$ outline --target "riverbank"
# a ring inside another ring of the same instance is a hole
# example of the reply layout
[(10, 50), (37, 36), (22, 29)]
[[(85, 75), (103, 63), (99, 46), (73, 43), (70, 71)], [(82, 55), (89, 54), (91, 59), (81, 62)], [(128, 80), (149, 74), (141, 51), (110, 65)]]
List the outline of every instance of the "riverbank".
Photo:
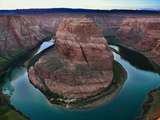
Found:
[(138, 119), (139, 120), (159, 120), (160, 118), (160, 101), (159, 103), (160, 97), (160, 89), (158, 89), (160, 88), (156, 89), (150, 92), (146, 98), (145, 102), (146, 101), (143, 106), (143, 111), (141, 115)]
[[(67, 108), (74, 109), (91, 108), (101, 105), (105, 102), (106, 102), (112, 99), (119, 91), (126, 78), (127, 74), (123, 67), (117, 62), (115, 60), (113, 70), (114, 77), (112, 82), (110, 86), (105, 89), (100, 93), (97, 94), (93, 96), (88, 97), (84, 99), (66, 99), (65, 97), (52, 92), (52, 94), (49, 90), (47, 91), (46, 91), (41, 88), (39, 88), (32, 83), (32, 81), (30, 81), (31, 83), (43, 93), (44, 93), (49, 101), (53, 104), (59, 105)], [(44, 82), (43, 80), (42, 83)]]
[[(100, 95), (102, 97), (96, 96), (97, 98), (89, 100), (95, 100), (88, 103), (84, 101), (78, 104), (83, 105), (77, 109), (67, 109), (63, 108), (61, 104), (57, 106), (48, 101), (48, 99), (45, 94), (40, 91), (33, 86), (29, 81), (26, 68), (17, 68), (12, 70), (12, 74), (5, 77), (10, 78), (9, 84), (5, 82), (4, 90), (10, 90), (9, 85), (13, 85), (10, 92), (12, 92), (10, 101), (13, 106), (31, 119), (35, 120), (54, 119), (58, 120), (67, 119), (75, 119), (80, 120), (87, 119), (91, 119), (95, 120), (97, 115), (102, 116), (102, 120), (110, 119), (115, 120), (119, 119), (126, 120), (130, 120), (137, 117), (137, 110), (141, 110), (141, 105), (143, 104), (144, 98), (150, 90), (152, 90), (158, 84), (159, 76), (155, 77), (155, 74), (144, 69), (142, 70), (138, 63), (136, 64), (132, 61), (144, 61), (141, 63), (145, 63), (146, 59), (141, 59), (144, 57), (138, 57), (133, 53), (126, 54), (126, 49), (122, 50), (123, 48), (117, 46), (113, 46), (117, 51), (114, 52), (114, 60), (118, 63), (116, 67), (117, 68), (122, 65), (127, 73), (126, 80), (122, 80), (122, 84), (118, 82), (115, 85), (112, 90), (108, 93), (109, 89)], [(126, 56), (130, 58), (133, 56), (135, 57), (129, 60)], [(66, 103), (64, 107), (70, 107)], [(32, 96), (33, 99), (31, 99), (27, 96)], [(120, 69), (115, 69), (118, 71), (114, 73), (119, 73), (118, 70)], [(50, 49), (44, 50), (44, 52), (50, 50)], [(120, 87), (115, 86), (118, 84)], [(150, 80), (153, 78), (156, 80)], [(88, 109), (82, 109), (84, 108), (90, 108)], [(123, 108), (123, 111), (120, 109)], [(116, 90), (118, 91), (113, 91)], [(109, 94), (112, 93), (114, 94)]]
[(115, 36), (105, 36), (106, 40), (107, 38), (108, 44), (117, 45), (126, 49), (128, 49), (138, 53), (143, 56), (147, 59), (148, 59), (148, 60), (151, 64), (153, 67), (153, 68), (155, 71), (160, 73), (159, 70), (160, 72), (160, 65), (155, 63), (152, 59), (148, 58), (150, 57), (148, 56), (143, 52), (141, 52), (129, 46), (122, 42), (120, 41), (122, 40), (118, 40), (120, 39)]
[[(43, 92), (51, 103), (61, 105), (65, 107), (74, 108), (86, 108), (95, 107), (100, 104), (104, 103), (104, 101), (110, 100), (114, 96), (117, 94), (120, 89), (120, 88), (125, 80), (127, 75), (125, 70), (124, 69), (118, 62), (114, 61), (114, 69), (113, 67), (114, 76), (113, 80), (110, 86), (105, 89), (99, 93), (93, 96), (87, 97), (89, 98), (81, 99), (68, 99), (63, 96), (64, 95), (59, 95), (53, 92), (50, 92), (46, 85), (45, 84), (43, 80), (44, 79), (40, 79), (41, 83), (44, 85), (46, 89), (41, 89), (43, 88), (36, 86), (31, 80), (30, 82), (37, 88)], [(53, 46), (49, 46), (51, 47), (47, 48), (40, 53), (36, 55), (26, 63), (27, 68), (28, 68), (34, 64), (42, 55), (51, 50)]]
[[(14, 67), (20, 66), (22, 65), (32, 57), (36, 52), (39, 47), (42, 43), (39, 43), (35, 48), (31, 49), (26, 51), (27, 50), (20, 49), (15, 52), (11, 54), (6, 53), (0, 54), (0, 65), (1, 65), (0, 69), (1, 69), (0, 73), (1, 81), (0, 79), (0, 84), (3, 84), (4, 80), (3, 80), (5, 76), (11, 72)], [(26, 120), (30, 119), (28, 118), (21, 113), (21, 112), (17, 110), (9, 103), (10, 97), (0, 92), (0, 119), (5, 120)], [(44, 41), (48, 40), (48, 38), (46, 39), (44, 39)]]
[[(137, 120), (159, 120), (160, 118), (160, 101), (159, 103), (160, 97), (160, 89), (154, 89), (156, 90), (152, 90), (149, 94), (148, 92), (148, 95), (145, 100), (146, 101), (143, 106), (143, 110), (142, 114), (138, 117), (137, 116)], [(111, 35), (108, 39), (110, 44), (117, 45), (124, 48), (129, 49), (140, 54), (142, 57), (143, 55), (145, 59), (148, 59), (149, 63), (150, 64), (154, 67), (152, 68), (153, 67), (149, 67), (149, 69), (160, 74), (160, 65), (156, 64), (153, 60), (149, 59), (144, 53), (140, 52), (139, 52), (136, 50), (130, 47), (128, 47), (119, 40), (116, 38), (112, 36)]]
[(0, 120), (28, 120), (28, 118), (27, 118), (18, 111), (17, 111), (10, 105), (9, 104), (9, 97), (6, 96), (1, 93), (0, 94)]

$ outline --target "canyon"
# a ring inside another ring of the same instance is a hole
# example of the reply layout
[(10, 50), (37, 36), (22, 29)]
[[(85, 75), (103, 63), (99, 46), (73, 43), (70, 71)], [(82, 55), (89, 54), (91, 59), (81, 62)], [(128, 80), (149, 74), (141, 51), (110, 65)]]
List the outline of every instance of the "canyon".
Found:
[(158, 17), (143, 17), (145, 18), (139, 17), (141, 18), (138, 17), (134, 18), (128, 18), (123, 21), (121, 26), (119, 30), (118, 31), (118, 36), (122, 41), (122, 42), (136, 50), (143, 53), (158, 64), (160, 64), (160, 28), (160, 18)]
[(39, 88), (44, 90), (44, 91), (48, 90), (54, 93), (57, 93), (65, 98), (72, 99), (82, 99), (92, 96), (94, 96), (99, 93), (106, 88), (112, 83), (113, 75), (112, 68), (113, 70), (113, 56), (110, 49), (108, 47), (107, 42), (103, 36), (102, 32), (98, 29), (96, 25), (91, 19), (83, 17), (79, 17), (75, 18), (65, 18), (61, 21), (56, 33), (55, 40), (55, 48), (50, 50), (41, 57), (39, 59), (29, 70), (29, 77), (32, 83), (36, 85)]
[[(11, 64), (20, 62), (17, 60), (24, 57), (24, 54), (29, 54), (36, 51), (40, 44), (51, 39), (55, 40), (54, 47), (50, 48), (40, 56), (38, 60), (28, 68), (28, 76), (31, 83), (45, 94), (51, 102), (55, 102), (55, 98), (58, 98), (59, 102), (63, 102), (67, 103), (76, 102), (76, 100), (83, 100), (98, 95), (111, 86), (114, 78), (113, 73), (114, 62), (113, 53), (109, 47), (108, 43), (124, 46), (141, 54), (147, 57), (152, 64), (159, 68), (160, 62), (160, 14), (150, 14), (136, 13), (132, 14), (126, 13), (77, 13), (67, 13), (54, 13), (19, 15), (1, 15), (0, 18), (0, 75), (6, 72)], [(156, 108), (157, 113), (155, 117), (159, 118), (159, 108)], [(152, 109), (149, 114), (149, 116), (153, 114)], [(125, 56), (125, 52), (122, 52), (122, 57)], [(50, 98), (49, 96), (55, 96)], [(159, 98), (159, 93), (157, 98)]]
[(84, 16), (93, 20), (102, 31), (105, 37), (106, 36), (113, 36), (117, 37), (122, 44), (124, 44), (144, 54), (148, 57), (152, 59), (155, 63), (159, 64), (160, 58), (160, 38), (159, 34), (160, 30), (159, 24), (160, 26), (160, 15), (158, 14), (148, 14), (150, 15), (142, 14), (127, 14), (123, 13), (117, 14), (97, 13), (95, 14), (91, 13), (85, 14), (63, 13), (53, 13), (51, 14), (26, 15), (22, 15), (0, 16), (0, 53), (7, 54), (13, 53), (22, 50), (26, 51), (30, 49), (32, 49), (41, 42), (48, 38), (49, 37), (53, 37), (54, 39), (56, 32), (57, 28), (61, 19), (69, 17)]

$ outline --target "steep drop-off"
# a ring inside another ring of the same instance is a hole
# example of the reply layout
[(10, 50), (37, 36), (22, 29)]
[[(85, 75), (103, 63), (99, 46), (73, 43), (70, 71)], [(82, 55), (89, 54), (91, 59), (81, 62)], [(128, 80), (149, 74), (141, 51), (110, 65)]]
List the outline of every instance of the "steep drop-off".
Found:
[(103, 35), (92, 20), (84, 17), (77, 18), (64, 18), (61, 22), (56, 33), (55, 49), (53, 48), (47, 52), (36, 62), (34, 66), (29, 69), (29, 77), (32, 83), (36, 85), (39, 88), (44, 91), (48, 90), (53, 93), (56, 93), (68, 99), (78, 99), (85, 98), (96, 95), (106, 88), (112, 83), (113, 75), (112, 68), (113, 70), (113, 56), (111, 52)]
[(120, 29), (118, 31), (118, 36), (122, 42), (123, 43), (135, 49), (140, 52), (144, 53), (146, 56), (150, 58), (158, 64), (160, 64), (160, 18), (150, 17), (137, 17), (135, 18), (128, 18), (123, 21), (121, 27), (120, 25)]
[(46, 39), (52, 36), (55, 37), (56, 32), (60, 21), (64, 18), (71, 17), (73, 18), (82, 15), (92, 19), (97, 25), (99, 29), (102, 29), (104, 36), (114, 36), (118, 38), (122, 43), (140, 52), (145, 54), (147, 57), (152, 59), (155, 63), (160, 64), (160, 35), (159, 37), (160, 29), (160, 14), (133, 14), (121, 13), (117, 14), (101, 13), (84, 13), (86, 14), (81, 13), (77, 14), (73, 13), (53, 13), (49, 14), (45, 14), (31, 15), (12, 15), (8, 16), (6, 15), (0, 16), (0, 65), (1, 65), (0, 69), (0, 73), (4, 72), (8, 66), (14, 54), (15, 58), (19, 52), (23, 54), (23, 52), (32, 49), (45, 39)]

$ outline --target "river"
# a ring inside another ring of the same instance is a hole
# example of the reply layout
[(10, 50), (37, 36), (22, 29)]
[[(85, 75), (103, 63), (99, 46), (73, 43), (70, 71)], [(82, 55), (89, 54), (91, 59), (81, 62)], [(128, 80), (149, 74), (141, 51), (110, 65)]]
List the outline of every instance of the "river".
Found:
[[(42, 92), (41, 92), (30, 83), (28, 78), (27, 69), (23, 66), (18, 66), (12, 69), (5, 77), (5, 83), (1, 84), (2, 92), (10, 97), (10, 104), (16, 108), (17, 110), (21, 112), (32, 120), (133, 120), (139, 115), (142, 110), (142, 106), (147, 95), (150, 91), (160, 86), (160, 75), (153, 68), (148, 59), (137, 53), (133, 51), (124, 48), (120, 46), (116, 46), (110, 45), (113, 50), (114, 60), (123, 66), (127, 73), (127, 77), (119, 92), (109, 101), (95, 108), (90, 109), (76, 110), (67, 109), (50, 103)], [(38, 52), (42, 51), (45, 48), (49, 47), (52, 44), (48, 43), (44, 43), (40, 48)]]

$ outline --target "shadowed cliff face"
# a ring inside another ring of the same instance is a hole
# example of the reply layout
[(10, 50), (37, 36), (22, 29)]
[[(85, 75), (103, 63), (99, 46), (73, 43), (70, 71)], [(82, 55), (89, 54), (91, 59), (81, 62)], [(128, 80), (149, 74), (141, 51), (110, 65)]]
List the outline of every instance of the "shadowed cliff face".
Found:
[(51, 36), (55, 33), (57, 23), (59, 20), (58, 18), (54, 18), (53, 20), (53, 16), (48, 15), (36, 16), (26, 16), (20, 15), (22, 16), (0, 16), (0, 74), (2, 74), (6, 71), (9, 66), (16, 62), (19, 63), (18, 60), (19, 59), (24, 58), (28, 51), (32, 50), (34, 48), (43, 41)]
[[(160, 24), (159, 22), (160, 16), (156, 15), (138, 15), (140, 16), (124, 14), (115, 15), (108, 14), (110, 15), (104, 14), (88, 14), (90, 15), (85, 15), (87, 16), (95, 21), (99, 28), (102, 29), (105, 36), (112, 35), (116, 35), (116, 37), (118, 33), (118, 37), (122, 38), (123, 41), (131, 46), (150, 51), (151, 53), (149, 54), (155, 54), (159, 53), (158, 49), (159, 43), (159, 36)], [(0, 47), (0, 51), (13, 50), (18, 47), (23, 48), (21, 47), (26, 48), (35, 46), (38, 42), (45, 38), (50, 34), (55, 34), (58, 25), (60, 20), (64, 17), (75, 17), (79, 15), (69, 14), (56, 14), (31, 15), (9, 16), (0, 16)]]
[[(109, 14), (105, 13), (93, 14), (88, 13), (88, 14), (84, 13), (86, 17), (92, 19), (103, 32), (104, 36), (116, 36), (122, 43), (127, 45), (143, 53), (154, 61), (155, 63), (160, 64), (160, 34), (159, 36), (160, 30), (160, 15), (154, 15), (148, 14), (150, 15), (126, 14)], [(55, 13), (51, 14), (28, 15), (10, 16), (0, 16), (0, 55), (3, 59), (3, 63), (4, 61), (4, 56), (10, 56), (10, 54), (17, 53), (17, 51), (27, 51), (30, 49), (34, 48), (36, 46), (46, 38), (52, 35), (54, 38), (56, 33), (59, 23), (64, 17), (67, 18), (71, 17), (74, 18), (78, 16), (84, 16), (84, 14), (79, 14), (77, 15), (73, 13), (74, 14), (66, 13)], [(93, 26), (90, 26), (91, 28), (90, 30), (86, 32), (82, 38), (88, 35), (91, 30)], [(0, 68), (1, 72), (5, 68)], [(79, 28), (79, 29), (83, 29), (83, 27)], [(98, 41), (98, 37), (97, 40), (95, 41)], [(78, 32), (78, 28), (77, 31)]]
[(120, 25), (120, 29), (118, 31), (118, 37), (121, 38), (122, 42), (128, 45), (141, 52), (146, 54), (147, 56), (153, 60), (158, 64), (160, 64), (160, 17), (141, 17), (137, 17), (135, 18), (128, 18), (123, 21), (121, 27)]
[(44, 16), (0, 16), (0, 51), (4, 51), (8, 52), (13, 51), (19, 48), (26, 49), (31, 49), (37, 45), (40, 42), (49, 36), (50, 36), (54, 33), (55, 27), (57, 24), (57, 23), (59, 20), (55, 18), (53, 21), (53, 17), (50, 17), (49, 14), (46, 18), (44, 14)]
[[(57, 94), (62, 95), (66, 98), (72, 98), (79, 99), (84, 98), (95, 95), (99, 93), (110, 85), (112, 81), (113, 74), (112, 70), (113, 66), (113, 56), (111, 52), (103, 35), (92, 20), (87, 18), (81, 17), (76, 18), (64, 18), (61, 22), (56, 33), (56, 38), (55, 47), (47, 52), (36, 62), (34, 66), (29, 69), (29, 75), (31, 82), (44, 91), (48, 90), (52, 92)], [(41, 78), (41, 82), (39, 81)], [(40, 83), (46, 84), (44, 85)]]

